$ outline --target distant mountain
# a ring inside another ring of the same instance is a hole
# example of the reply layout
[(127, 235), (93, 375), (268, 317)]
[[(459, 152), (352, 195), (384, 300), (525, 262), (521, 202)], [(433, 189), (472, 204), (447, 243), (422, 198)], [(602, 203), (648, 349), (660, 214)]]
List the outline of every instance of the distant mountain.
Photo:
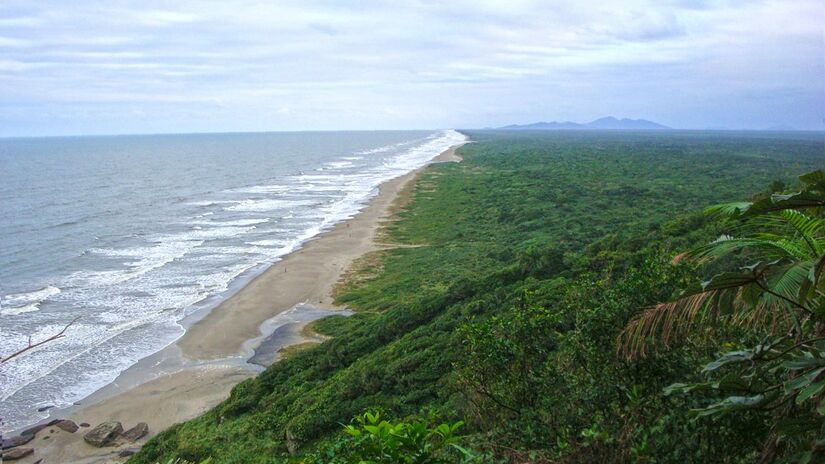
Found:
[(669, 127), (648, 120), (640, 119), (627, 119), (629, 118), (618, 119), (614, 117), (604, 117), (591, 122), (582, 124), (568, 121), (560, 122), (540, 122), (523, 125), (510, 125), (497, 128), (500, 130), (565, 130), (576, 129), (585, 130), (589, 129), (608, 130), (652, 130), (669, 129)]
[(561, 122), (540, 122), (523, 125), (510, 125), (498, 128), (498, 129), (509, 130), (552, 130), (575, 129), (586, 129), (584, 125), (569, 121)]
[(669, 129), (669, 127), (648, 120), (640, 119), (629, 119), (627, 118), (619, 119), (612, 117), (604, 117), (588, 123), (584, 125), (589, 128), (600, 129), (642, 130)]

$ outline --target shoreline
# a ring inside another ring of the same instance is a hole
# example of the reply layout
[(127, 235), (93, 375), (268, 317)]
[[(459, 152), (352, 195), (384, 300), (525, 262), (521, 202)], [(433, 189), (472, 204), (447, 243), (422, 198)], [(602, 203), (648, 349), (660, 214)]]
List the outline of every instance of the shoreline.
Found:
[[(224, 300), (194, 317), (185, 334), (175, 342), (124, 371), (111, 383), (84, 399), (81, 405), (54, 411), (44, 422), (59, 417), (94, 426), (103, 422), (117, 420), (127, 429), (140, 422), (149, 423), (149, 435), (134, 443), (126, 443), (113, 447), (95, 448), (83, 442), (83, 434), (90, 429), (82, 428), (72, 434), (52, 427), (40, 432), (34, 440), (21, 448), (35, 448), (35, 453), (17, 462), (23, 463), (48, 462), (118, 462), (128, 458), (117, 456), (120, 451), (137, 449), (148, 439), (176, 423), (191, 419), (207, 411), (225, 399), (234, 385), (261, 372), (263, 367), (249, 362), (256, 354), (256, 348), (268, 342), (278, 344), (272, 337), (289, 336), (289, 340), (280, 340), (280, 347), (294, 346), (307, 340), (296, 334), (310, 321), (290, 322), (272, 328), (272, 322), (280, 315), (304, 305), (317, 311), (328, 313), (347, 309), (334, 306), (333, 290), (355, 259), (367, 253), (384, 247), (375, 241), (377, 232), (391, 217), (402, 199), (399, 193), (416, 180), (420, 172), (432, 163), (461, 161), (454, 151), (464, 143), (449, 148), (418, 169), (382, 183), (377, 192), (357, 214), (308, 240), (300, 247), (256, 275)], [(277, 329), (290, 325), (292, 329), (280, 334)]]

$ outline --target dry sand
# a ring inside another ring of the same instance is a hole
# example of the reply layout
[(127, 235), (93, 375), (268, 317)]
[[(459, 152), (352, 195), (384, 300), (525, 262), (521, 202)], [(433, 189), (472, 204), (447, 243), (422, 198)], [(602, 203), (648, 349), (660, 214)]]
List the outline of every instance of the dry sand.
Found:
[[(266, 320), (301, 303), (308, 303), (318, 307), (334, 309), (332, 291), (352, 262), (362, 255), (383, 246), (375, 242), (375, 233), (408, 196), (398, 194), (417, 177), (421, 169), (381, 184), (378, 193), (360, 213), (317, 237), (269, 268), (190, 327), (182, 338), (166, 350), (184, 358), (183, 367), (172, 373), (149, 373), (148, 378), (157, 377), (114, 395), (102, 396), (100, 400), (88, 399), (91, 403), (70, 414), (70, 418), (79, 424), (85, 422), (94, 426), (104, 421), (117, 420), (127, 429), (139, 422), (149, 423), (150, 435), (136, 443), (125, 443), (115, 447), (95, 448), (85, 443), (81, 437), (88, 429), (82, 428), (72, 435), (53, 427), (43, 430), (27, 447), (35, 448), (35, 454), (16, 462), (34, 463), (43, 458), (42, 463), (101, 463), (126, 461), (117, 454), (124, 449), (135, 449), (156, 433), (174, 424), (196, 417), (225, 399), (234, 385), (255, 374), (255, 370), (238, 364), (237, 359), (245, 353), (245, 343), (261, 336), (260, 327)], [(434, 158), (432, 162), (456, 162), (461, 160), (453, 147)]]

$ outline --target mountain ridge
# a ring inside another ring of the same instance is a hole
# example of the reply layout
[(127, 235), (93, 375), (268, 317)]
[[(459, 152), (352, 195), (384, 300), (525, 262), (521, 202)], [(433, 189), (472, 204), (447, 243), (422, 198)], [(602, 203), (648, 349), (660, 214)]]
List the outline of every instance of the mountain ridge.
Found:
[(587, 123), (578, 123), (570, 121), (563, 121), (539, 122), (522, 125), (515, 124), (495, 128), (499, 130), (606, 130), (659, 130), (672, 129), (669, 127), (649, 120), (624, 118), (620, 119), (610, 116), (606, 116)]

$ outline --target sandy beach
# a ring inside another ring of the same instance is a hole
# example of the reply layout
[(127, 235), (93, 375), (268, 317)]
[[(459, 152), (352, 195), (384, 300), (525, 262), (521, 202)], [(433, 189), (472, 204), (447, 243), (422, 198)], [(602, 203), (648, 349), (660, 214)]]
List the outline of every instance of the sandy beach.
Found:
[[(270, 267), (191, 326), (177, 342), (121, 375), (114, 383), (88, 398), (78, 407), (61, 415), (58, 411), (53, 418), (67, 417), (77, 423), (97, 424), (113, 420), (120, 421), (125, 430), (142, 421), (148, 424), (150, 433), (138, 442), (98, 448), (86, 444), (82, 438), (88, 427), (69, 434), (55, 427), (44, 429), (25, 447), (34, 448), (36, 453), (16, 462), (27, 463), (84, 463), (121, 462), (127, 459), (118, 455), (125, 450), (135, 450), (151, 436), (176, 423), (196, 417), (226, 398), (233, 386), (259, 372), (261, 368), (245, 362), (251, 357), (250, 349), (262, 340), (261, 330), (266, 321), (300, 304), (307, 304), (317, 308), (335, 310), (333, 290), (353, 261), (364, 254), (387, 245), (376, 242), (376, 232), (409, 197), (399, 193), (412, 186), (422, 168), (382, 184), (377, 195), (354, 217), (321, 234)], [(453, 147), (432, 160), (436, 162), (460, 161)], [(301, 343), (301, 337), (295, 337), (295, 343)]]

